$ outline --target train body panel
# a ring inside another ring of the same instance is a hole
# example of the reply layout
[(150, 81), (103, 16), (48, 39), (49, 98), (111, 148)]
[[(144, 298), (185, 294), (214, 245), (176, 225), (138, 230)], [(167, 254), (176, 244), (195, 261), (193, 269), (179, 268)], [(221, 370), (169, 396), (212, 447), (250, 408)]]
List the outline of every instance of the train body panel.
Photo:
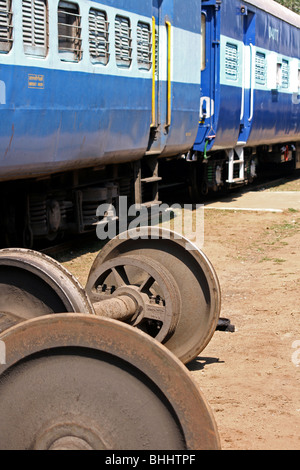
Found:
[(299, 100), (300, 84), (299, 80), (300, 66), (300, 21), (299, 16), (272, 2), (263, 3), (256, 0), (245, 2), (224, 0), (220, 5), (215, 2), (203, 2), (202, 14), (205, 19), (206, 49), (206, 62), (202, 68), (202, 94), (199, 130), (194, 149), (199, 152), (234, 148), (238, 146), (255, 146), (296, 141), (300, 141), (300, 111)]
[[(192, 146), (197, 131), (196, 118), (199, 109), (200, 89), (199, 67), (201, 54), (200, 45), (200, 24), (191, 12), (196, 0), (189, 0), (188, 13), (181, 22), (181, 7), (178, 1), (170, 0), (163, 2), (114, 1), (92, 2), (82, 0), (78, 2), (45, 2), (45, 19), (43, 26), (49, 34), (49, 40), (42, 53), (35, 43), (27, 50), (25, 27), (26, 6), (21, 1), (13, 3), (13, 38), (11, 49), (0, 54), (1, 103), (0, 108), (1, 124), (0, 133), (0, 179), (29, 177), (34, 175), (98, 165), (127, 162), (142, 158), (151, 147), (149, 143), (151, 124), (163, 136), (162, 144), (153, 150), (159, 154), (186, 151)], [(155, 86), (153, 91), (153, 69), (152, 65), (153, 43), (152, 38), (152, 15), (156, 15), (157, 55)], [(73, 34), (80, 36), (75, 47), (70, 31), (57, 23), (72, 22), (75, 17), (81, 26), (72, 26)], [(153, 121), (153, 103), (154, 99), (159, 110)], [(35, 0), (32, 4), (37, 8), (43, 2)], [(187, 50), (196, 50), (191, 57), (186, 54)], [(182, 98), (186, 93), (191, 98), (186, 102)], [(3, 0), (4, 5), (9, 9), (10, 2)], [(94, 50), (98, 40), (99, 52)]]
[(135, 203), (158, 201), (158, 158), (186, 153), (192, 147), (197, 134), (200, 96), (201, 30), (201, 1), (187, 0), (183, 8), (180, 0), (106, 0), (100, 1), (0, 0), (0, 184), (1, 223), (4, 243), (31, 246), (34, 239), (45, 237), (55, 238), (62, 231), (83, 232), (102, 222), (95, 212), (101, 202), (112, 203), (120, 195), (127, 195)]
[[(16, 81), (24, 86), (16, 87), (8, 78), (7, 83), (7, 102), (6, 109), (0, 111), (3, 116), (1, 127), (0, 147), (2, 151), (0, 161), (1, 179), (5, 179), (7, 171), (15, 166), (16, 177), (23, 177), (32, 171), (38, 174), (44, 174), (46, 165), (49, 172), (60, 171), (72, 166), (76, 168), (93, 165), (127, 161), (130, 154), (132, 159), (137, 158), (144, 154), (147, 148), (149, 135), (149, 119), (151, 111), (144, 97), (151, 96), (151, 82), (147, 80), (134, 81), (126, 77), (99, 76), (83, 73), (74, 73), (70, 76), (69, 72), (36, 68), (30, 68), (30, 79), (26, 67), (15, 67)], [(27, 100), (36, 105), (25, 106), (23, 88), (31, 80), (33, 88), (26, 91)], [(120, 101), (117, 94), (112, 91), (120, 87), (126, 91), (126, 100)], [(36, 86), (40, 83), (54, 92), (45, 94)], [(11, 76), (10, 67), (6, 76)], [(2, 66), (2, 77), (6, 75)], [(38, 82), (39, 77), (43, 82)]]

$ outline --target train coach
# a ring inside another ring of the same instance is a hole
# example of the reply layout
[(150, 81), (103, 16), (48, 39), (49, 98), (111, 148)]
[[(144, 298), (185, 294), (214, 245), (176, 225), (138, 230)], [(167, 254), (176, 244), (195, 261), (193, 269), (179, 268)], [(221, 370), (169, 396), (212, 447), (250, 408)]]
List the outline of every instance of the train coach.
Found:
[(101, 222), (95, 212), (101, 203), (117, 203), (118, 196), (126, 195), (132, 203), (150, 205), (159, 203), (158, 189), (161, 181), (173, 184), (181, 180), (190, 187), (192, 199), (199, 202), (208, 191), (250, 182), (257, 175), (257, 162), (300, 167), (300, 61), (300, 17), (273, 1), (187, 0), (184, 5), (178, 0), (108, 0), (94, 1), (0, 0), (0, 218), (2, 245), (31, 247), (38, 238), (57, 239), (66, 232), (83, 233)]
[(35, 239), (45, 237), (51, 240), (65, 231), (84, 232), (99, 222), (96, 217), (97, 205), (106, 202), (112, 203), (118, 195), (130, 195), (135, 203), (158, 201), (157, 158), (186, 153), (193, 145), (197, 134), (200, 96), (201, 32), (201, 3), (197, 0), (188, 0), (183, 3), (179, 0), (78, 0), (74, 1), (44, 0), (0, 0), (0, 185), (2, 242), (9, 245), (30, 247)]
[(202, 0), (202, 84), (199, 129), (191, 157), (190, 185), (193, 198), (198, 200), (211, 189), (216, 190), (225, 186), (231, 186), (251, 181), (257, 174), (257, 164), (286, 163), (291, 166), (296, 160), (296, 168), (300, 167), (300, 16), (271, 0), (212, 0)]

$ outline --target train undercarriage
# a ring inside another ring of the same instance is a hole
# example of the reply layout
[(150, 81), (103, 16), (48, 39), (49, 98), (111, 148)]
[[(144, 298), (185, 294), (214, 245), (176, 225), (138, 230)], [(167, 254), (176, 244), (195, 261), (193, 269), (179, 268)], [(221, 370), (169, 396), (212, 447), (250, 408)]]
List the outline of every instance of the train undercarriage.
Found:
[(205, 155), (191, 152), (176, 158), (164, 159), (149, 157), (131, 163), (120, 165), (110, 165), (106, 167), (85, 169), (41, 177), (33, 180), (20, 180), (1, 183), (0, 191), (1, 201), (1, 233), (0, 240), (1, 246), (20, 246), (31, 248), (42, 240), (46, 243), (60, 242), (65, 235), (79, 234), (94, 230), (100, 223), (105, 223), (104, 214), (97, 215), (97, 208), (102, 204), (114, 206), (118, 218), (119, 196), (126, 196), (129, 204), (141, 204), (148, 208), (159, 204), (160, 191), (179, 185), (189, 190), (190, 203), (201, 203), (210, 192), (223, 193), (233, 187), (250, 184), (260, 175), (283, 175), (300, 168), (300, 146), (295, 144), (284, 145), (267, 146), (250, 149), (237, 148)]

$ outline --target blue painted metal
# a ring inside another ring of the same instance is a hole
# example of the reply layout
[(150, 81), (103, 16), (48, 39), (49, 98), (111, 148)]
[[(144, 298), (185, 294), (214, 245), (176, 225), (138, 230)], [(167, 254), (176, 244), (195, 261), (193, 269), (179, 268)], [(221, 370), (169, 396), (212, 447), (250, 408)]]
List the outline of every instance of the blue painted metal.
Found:
[[(0, 54), (0, 180), (14, 179), (93, 166), (128, 162), (142, 158), (148, 149), (152, 111), (152, 72), (139, 72), (136, 66), (125, 70), (112, 66), (115, 55), (113, 42), (110, 43), (110, 61), (108, 67), (92, 65), (88, 57), (88, 45), (83, 52), (84, 58), (78, 64), (62, 62), (57, 54), (57, 39), (50, 36), (48, 58), (33, 60), (22, 52), (22, 28), (14, 29), (15, 44), (9, 54)], [(114, 15), (120, 11), (137, 21), (138, 16), (152, 25), (152, 15), (156, 17), (158, 26), (164, 29), (166, 20), (171, 22), (175, 50), (172, 51), (172, 123), (169, 129), (164, 128), (167, 106), (165, 64), (159, 64), (160, 73), (158, 85), (159, 123), (162, 127), (162, 139), (157, 149), (158, 153), (165, 155), (187, 152), (192, 146), (196, 135), (200, 95), (200, 72), (197, 81), (189, 82), (189, 69), (200, 70), (200, 9), (198, 0), (187, 0), (184, 5), (178, 0), (96, 0), (100, 9), (113, 8)], [(57, 19), (57, 3), (48, 2), (52, 24)], [(195, 55), (194, 42), (190, 48), (188, 39), (192, 34), (199, 39)], [(114, 27), (111, 13), (110, 33)], [(21, 8), (16, 1), (12, 8)], [(15, 17), (21, 19), (20, 10)], [(187, 38), (181, 45), (180, 38)], [(188, 79), (181, 81), (181, 74)], [(136, 38), (132, 41), (136, 48)], [(184, 74), (180, 71), (181, 63)], [(77, 1), (81, 8), (81, 0)], [(165, 52), (161, 57), (167, 57)]]
[[(255, 55), (252, 56), (252, 64), (246, 63), (244, 71), (241, 60), (246, 48), (253, 47), (255, 51), (262, 49), (267, 56), (270, 52), (278, 54), (279, 59), (285, 56), (290, 62), (293, 57), (300, 61), (300, 37), (299, 26), (300, 22), (292, 24), (275, 15), (271, 8), (273, 3), (269, 2), (268, 8), (259, 7), (263, 2), (254, 1), (224, 0), (220, 3), (203, 0), (202, 9), (207, 19), (206, 55), (207, 59), (206, 68), (202, 73), (202, 94), (199, 129), (194, 147), (195, 151), (206, 152), (212, 150), (235, 148), (239, 142), (244, 142), (244, 146), (256, 146), (269, 144), (300, 141), (300, 101), (297, 93), (278, 88), (262, 90), (253, 83), (254, 77)], [(240, 79), (245, 73), (244, 106), (244, 113), (241, 113), (243, 91), (242, 80), (238, 80), (234, 83), (224, 79), (223, 72), (225, 59), (224, 54), (224, 41), (228, 41), (238, 45), (239, 51), (239, 69)], [(253, 88), (253, 117), (250, 121), (251, 116), (251, 79)], [(223, 48), (219, 47), (223, 40)], [(280, 6), (275, 10), (280, 12)]]
[(238, 140), (242, 145), (247, 142), (251, 131), (252, 125), (255, 120), (254, 109), (254, 97), (255, 77), (252, 69), (255, 68), (255, 63), (253, 49), (256, 43), (256, 13), (247, 8), (247, 14), (242, 16), (242, 30), (244, 46), (250, 47), (250, 64), (246, 67), (244, 63), (241, 66), (242, 70), (239, 72), (244, 76), (242, 77), (244, 85), (247, 79), (250, 84), (250, 88), (244, 87), (242, 91), (242, 110), (240, 122), (240, 130)]

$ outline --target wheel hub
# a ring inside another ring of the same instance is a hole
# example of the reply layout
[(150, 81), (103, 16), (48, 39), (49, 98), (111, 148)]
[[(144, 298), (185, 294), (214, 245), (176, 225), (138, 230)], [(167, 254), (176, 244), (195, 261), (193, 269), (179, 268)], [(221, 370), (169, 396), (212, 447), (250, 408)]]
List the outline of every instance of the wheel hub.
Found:
[(103, 303), (115, 299), (128, 297), (134, 302), (134, 306), (131, 310), (131, 316), (121, 310), (119, 318), (115, 311), (111, 310), (111, 317), (125, 321), (149, 334), (158, 341), (164, 342), (174, 333), (179, 318), (180, 304), (180, 297), (177, 285), (170, 273), (158, 262), (144, 256), (129, 255), (115, 258), (104, 263), (90, 276), (87, 291), (92, 301), (96, 314), (103, 316)]
[(105, 450), (106, 446), (101, 439), (100, 432), (98, 432), (94, 424), (87, 418), (84, 425), (78, 418), (74, 416), (67, 420), (65, 416), (64, 421), (58, 421), (49, 425), (37, 433), (37, 437), (33, 449), (36, 450)]

